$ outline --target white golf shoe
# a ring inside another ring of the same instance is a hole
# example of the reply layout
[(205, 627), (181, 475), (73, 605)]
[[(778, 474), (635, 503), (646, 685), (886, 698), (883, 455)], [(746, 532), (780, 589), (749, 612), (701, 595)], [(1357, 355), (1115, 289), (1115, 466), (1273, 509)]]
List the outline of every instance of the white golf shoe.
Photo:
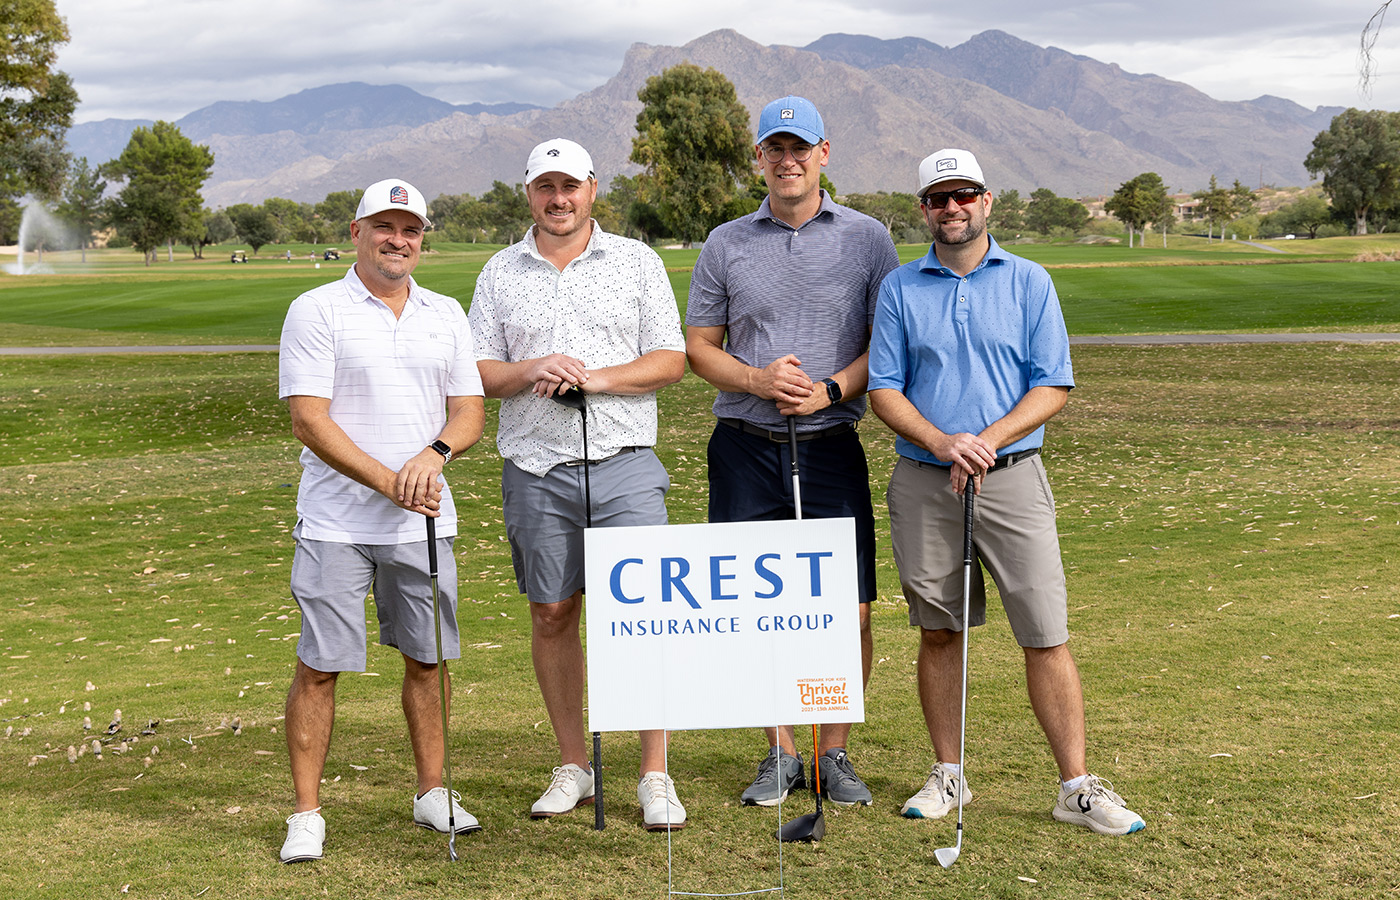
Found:
[(1079, 825), (1104, 835), (1122, 835), (1145, 829), (1145, 823), (1136, 813), (1126, 808), (1125, 800), (1113, 791), (1110, 784), (1091, 773), (1077, 789), (1068, 791), (1062, 787), (1057, 801), (1052, 811), (1053, 818), (1058, 821)]
[(594, 799), (594, 779), (592, 773), (573, 763), (553, 769), (553, 777), (547, 791), (533, 804), (530, 815), (534, 819), (547, 818), (570, 811), (585, 803), (591, 804)]
[(644, 774), (640, 779), (637, 792), (643, 814), (644, 826), (648, 831), (679, 830), (686, 825), (686, 812), (677, 797), (673, 781), (666, 773), (659, 771), (651, 771)]
[(313, 810), (296, 813), (286, 819), (288, 833), (280, 852), (280, 860), (284, 863), (294, 863), (321, 859), (323, 855), (323, 848), (326, 824), (319, 807)]
[[(414, 800), (413, 818), (416, 825), (443, 833), (449, 833), (448, 794), (446, 788), (441, 786), (429, 790), (420, 797), (416, 796)], [(463, 809), (460, 803), (460, 794), (455, 791), (451, 795), (452, 809), (451, 824), (459, 834), (480, 830), (481, 826), (475, 817)]]

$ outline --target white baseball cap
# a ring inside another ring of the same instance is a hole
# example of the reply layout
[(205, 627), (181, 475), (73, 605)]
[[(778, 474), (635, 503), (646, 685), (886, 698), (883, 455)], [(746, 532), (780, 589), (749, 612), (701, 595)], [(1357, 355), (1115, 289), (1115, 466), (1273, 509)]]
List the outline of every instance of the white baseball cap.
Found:
[(528, 157), (524, 183), (528, 185), (540, 175), (549, 172), (558, 172), (581, 181), (595, 177), (593, 163), (589, 154), (582, 146), (571, 140), (556, 138), (537, 145)]
[(360, 200), (355, 216), (357, 220), (389, 210), (398, 209), (408, 211), (420, 219), (424, 228), (432, 227), (427, 215), (427, 208), (425, 199), (420, 191), (407, 182), (399, 179), (387, 179), (375, 183), (366, 188)]
[(943, 182), (955, 180), (969, 181), (985, 189), (986, 185), (982, 170), (973, 154), (969, 151), (958, 149), (942, 149), (926, 157), (919, 165), (919, 187), (916, 195), (921, 198), (932, 187)]

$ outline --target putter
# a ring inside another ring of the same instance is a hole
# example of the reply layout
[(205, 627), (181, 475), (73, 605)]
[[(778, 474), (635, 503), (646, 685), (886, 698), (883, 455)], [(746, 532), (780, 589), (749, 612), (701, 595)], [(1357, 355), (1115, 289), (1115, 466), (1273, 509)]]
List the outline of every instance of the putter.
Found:
[(968, 475), (964, 492), (964, 548), (963, 597), (962, 674), (958, 800), (958, 812), (956, 828), (956, 840), (953, 847), (936, 849), (935, 856), (940, 865), (946, 869), (951, 867), (959, 857), (964, 835), (963, 810), (965, 744), (967, 713), (968, 649), (971, 574), (973, 561), (973, 546), (972, 535), (975, 488), (974, 476)]
[(435, 521), (433, 517), (425, 517), (429, 563), (429, 572), (433, 605), (437, 662), (444, 749), (444, 780), (447, 793), (449, 836), (448, 841), (449, 859), (454, 862), (459, 858), (455, 850), (456, 832), (450, 761), (450, 749), (448, 737), (448, 710), (446, 692), (446, 677), (442, 646), (441, 621), (438, 588), (438, 565), (435, 530)]
[[(564, 406), (579, 410), (581, 415), (582, 431), (585, 500), (585, 527), (591, 529), (591, 502), (590, 463), (588, 450), (586, 394), (579, 386), (575, 385), (563, 391), (549, 394), (552, 399)], [(604, 830), (605, 824), (603, 790), (601, 733), (596, 731), (592, 733), (593, 749), (595, 830)]]
[[(812, 726), (813, 748), (812, 763), (816, 789), (816, 809), (814, 813), (804, 814), (780, 826), (777, 833), (778, 839), (783, 842), (809, 842), (820, 841), (824, 836), (826, 829), (823, 810), (818, 753), (818, 730), (815, 722)], [(802, 507), (800, 495), (799, 465), (797, 456), (798, 444), (795, 416), (789, 416), (787, 421), (795, 515), (797, 520), (802, 520)]]

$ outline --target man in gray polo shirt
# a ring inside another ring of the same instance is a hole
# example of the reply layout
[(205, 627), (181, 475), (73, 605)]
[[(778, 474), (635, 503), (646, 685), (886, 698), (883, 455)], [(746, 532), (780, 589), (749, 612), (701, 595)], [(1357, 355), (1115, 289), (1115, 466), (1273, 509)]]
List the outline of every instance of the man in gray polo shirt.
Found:
[[(883, 224), (834, 202), (819, 186), (830, 152), (821, 117), (810, 100), (787, 96), (766, 105), (760, 116), (755, 155), (770, 193), (757, 212), (717, 227), (704, 245), (693, 272), (687, 312), (687, 354), (693, 370), (720, 390), (713, 409), (719, 420), (708, 447), (710, 522), (786, 519), (794, 516), (787, 442), (787, 417), (797, 417), (804, 518), (853, 517), (856, 521), (863, 675), (868, 680), (871, 663), (870, 603), (875, 591), (875, 538), (866, 459), (854, 427), (865, 411), (868, 335), (882, 278), (899, 264), (896, 249)], [(757, 778), (741, 797), (745, 805), (774, 805), (806, 780), (790, 727), (768, 730), (769, 752), (759, 765)], [(851, 724), (826, 724), (821, 730), (819, 767), (823, 792), (836, 805), (870, 804), (871, 792), (855, 773), (845, 750)]]
[[(579, 630), (584, 582), (583, 533), (586, 521), (602, 527), (666, 524), (667, 473), (651, 448), (657, 439), (656, 390), (683, 377), (685, 360), (678, 311), (662, 260), (642, 243), (606, 233), (589, 217), (598, 188), (590, 155), (574, 141), (555, 139), (538, 145), (529, 156), (524, 180), (534, 225), (522, 240), (491, 257), (478, 280), (469, 316), (486, 395), (502, 398), (497, 444), (505, 460), (502, 481), (504, 517), (519, 588), (529, 598), (534, 669), (562, 757), (547, 790), (532, 807), (531, 818), (545, 819), (594, 801), (594, 778), (586, 753), (583, 713), (584, 659)], [(687, 819), (666, 769), (664, 732), (648, 731), (641, 734), (642, 760), (638, 796), (648, 830), (675, 830)], [(587, 395), (587, 448), (580, 414), (553, 401), (552, 396), (577, 388)]]

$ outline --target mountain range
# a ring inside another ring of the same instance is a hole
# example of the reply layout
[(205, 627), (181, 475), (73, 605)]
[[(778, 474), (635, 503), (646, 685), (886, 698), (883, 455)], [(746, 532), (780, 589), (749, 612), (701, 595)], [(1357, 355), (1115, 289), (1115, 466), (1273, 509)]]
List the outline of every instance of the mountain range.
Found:
[[(913, 191), (918, 160), (943, 146), (973, 149), (995, 190), (1049, 188), (1065, 196), (1103, 195), (1140, 172), (1156, 171), (1173, 190), (1195, 190), (1215, 175), (1223, 183), (1302, 185), (1309, 181), (1301, 161), (1341, 107), (1309, 108), (1269, 95), (1242, 102), (1218, 101), (1187, 85), (989, 30), (949, 48), (915, 36), (891, 40), (831, 33), (804, 47), (763, 46), (731, 30), (720, 30), (678, 47), (634, 44), (617, 74), (600, 86), (548, 109), (524, 104), (452, 105), (399, 86), (344, 84), (316, 88), (271, 102), (223, 100), (176, 121), (187, 136), (214, 149), (216, 162), (203, 194), (211, 207), (278, 197), (316, 202), (332, 191), (354, 189), (392, 174), (415, 183), (429, 198), (444, 193), (484, 193), (495, 180), (518, 183), (530, 147), (553, 136), (572, 137), (590, 150), (604, 187), (614, 175), (638, 172), (628, 158), (645, 79), (683, 61), (714, 68), (728, 76), (754, 121), (765, 102), (790, 93), (809, 97), (822, 112), (833, 147), (827, 174), (839, 192)], [(74, 126), (69, 133), (70, 150), (95, 164), (118, 155), (138, 120), (108, 120)]]

